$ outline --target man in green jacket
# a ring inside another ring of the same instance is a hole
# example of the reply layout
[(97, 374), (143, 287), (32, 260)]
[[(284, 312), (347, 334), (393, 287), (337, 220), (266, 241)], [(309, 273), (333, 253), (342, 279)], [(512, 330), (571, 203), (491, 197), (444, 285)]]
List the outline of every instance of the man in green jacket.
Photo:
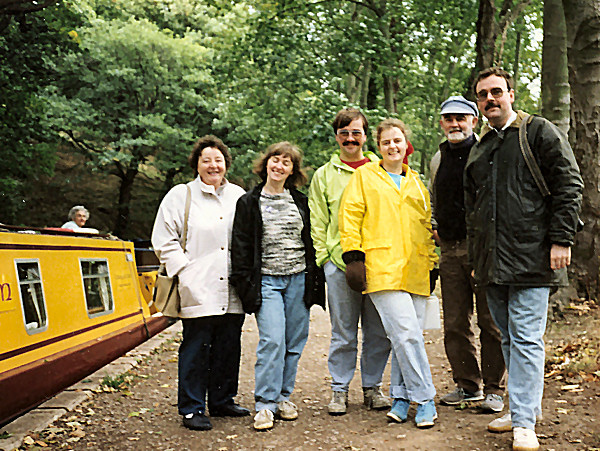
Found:
[(368, 124), (366, 117), (357, 109), (347, 108), (338, 112), (332, 124), (339, 150), (332, 156), (330, 161), (316, 171), (312, 179), (309, 191), (309, 205), (311, 213), (311, 232), (316, 253), (316, 264), (324, 267), (327, 286), (327, 295), (332, 329), (328, 365), (332, 380), (332, 397), (327, 409), (330, 415), (342, 415), (346, 413), (348, 401), (348, 389), (356, 368), (358, 323), (360, 318), (362, 329), (361, 371), (364, 401), (367, 408), (381, 410), (390, 408), (390, 399), (381, 392), (382, 375), (390, 353), (390, 344), (378, 314), (369, 297), (351, 289), (346, 282), (338, 222), (338, 211), (343, 192), (354, 171), (367, 162), (380, 160), (374, 153), (362, 151), (367, 138)]
[(550, 194), (545, 197), (525, 161), (519, 141), (519, 126), (527, 117), (526, 113), (513, 111), (514, 94), (512, 77), (500, 68), (489, 68), (479, 73), (474, 85), (479, 109), (489, 121), (482, 129), (480, 142), (472, 147), (464, 172), (466, 218), (469, 255), (476, 283), (485, 287), (489, 310), (502, 335), (502, 348), (508, 375), (509, 413), (491, 422), (487, 428), (493, 432), (513, 431), (513, 450), (538, 450), (539, 445), (535, 432), (536, 417), (540, 416), (543, 391), (545, 354), (543, 336), (545, 329), (550, 288), (564, 284), (578, 222), (583, 184), (575, 158), (565, 135), (550, 122), (537, 116), (527, 127), (527, 140)]

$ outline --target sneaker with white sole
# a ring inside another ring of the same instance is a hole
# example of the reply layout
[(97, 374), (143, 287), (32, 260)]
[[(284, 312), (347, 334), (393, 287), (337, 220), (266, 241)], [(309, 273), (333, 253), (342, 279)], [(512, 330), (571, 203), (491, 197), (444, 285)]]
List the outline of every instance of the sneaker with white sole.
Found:
[(278, 403), (278, 407), (277, 414), (281, 419), (286, 420), (294, 420), (298, 418), (298, 409), (295, 404), (288, 400), (285, 400)]
[(384, 410), (389, 408), (392, 404), (389, 398), (382, 392), (380, 387), (372, 387), (368, 388), (363, 388), (364, 400), (364, 404), (368, 409), (377, 410)]
[(484, 400), (480, 405), (480, 409), (484, 412), (489, 413), (497, 413), (501, 412), (504, 408), (504, 403), (502, 395), (492, 394), (487, 394)]
[(540, 447), (535, 431), (527, 428), (519, 427), (515, 427), (513, 430), (513, 451), (537, 451)]
[(272, 411), (268, 409), (263, 409), (258, 412), (254, 418), (254, 430), (265, 430), (273, 428), (273, 423), (274, 415)]
[(333, 391), (331, 400), (328, 406), (328, 413), (335, 416), (340, 415), (344, 415), (347, 411), (348, 397), (348, 393), (346, 392)]
[[(512, 427), (511, 413), (510, 412), (500, 417), (495, 419), (491, 421), (488, 425), (488, 430), (492, 432), (508, 432), (514, 429)], [(536, 415), (536, 421), (537, 423), (541, 422), (543, 418), (541, 414)]]
[(415, 418), (416, 426), (419, 428), (428, 428), (433, 426), (435, 421), (438, 417), (436, 410), (434, 401), (430, 400), (422, 404), (417, 404), (417, 410)]
[(410, 401), (405, 399), (400, 398), (396, 398), (393, 402), (391, 410), (387, 413), (387, 417), (399, 423), (406, 421), (408, 416), (408, 412), (410, 408)]
[(453, 391), (440, 398), (440, 403), (444, 405), (458, 405), (464, 402), (469, 402), (480, 401), (484, 399), (483, 391), (479, 390), (475, 392), (470, 392), (463, 389), (463, 388), (458, 387)]

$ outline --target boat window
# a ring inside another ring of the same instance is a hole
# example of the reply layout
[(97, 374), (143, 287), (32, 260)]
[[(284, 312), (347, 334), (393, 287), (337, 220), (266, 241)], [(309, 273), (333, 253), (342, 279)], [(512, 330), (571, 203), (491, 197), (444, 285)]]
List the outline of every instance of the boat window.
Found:
[(47, 315), (45, 302), (43, 293), (40, 268), (38, 261), (16, 261), (17, 272), (25, 325), (26, 329), (29, 334), (39, 332), (45, 329), (47, 324)]
[(81, 259), (80, 262), (82, 272), (88, 315), (93, 316), (113, 311), (114, 307), (113, 299), (110, 282), (108, 263), (106, 259), (99, 259), (95, 260)]

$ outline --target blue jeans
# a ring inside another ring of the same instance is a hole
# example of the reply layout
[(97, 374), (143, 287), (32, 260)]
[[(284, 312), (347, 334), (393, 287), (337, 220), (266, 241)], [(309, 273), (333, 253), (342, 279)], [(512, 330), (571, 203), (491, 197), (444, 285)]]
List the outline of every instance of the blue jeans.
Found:
[(288, 400), (294, 388), (298, 363), (307, 340), (309, 331), (309, 311), (306, 307), (303, 300), (305, 288), (305, 274), (302, 272), (297, 274), (281, 276), (262, 275), (261, 291), (262, 295), (262, 304), (256, 316), (259, 333), (259, 342), (257, 348), (257, 358), (255, 366), (255, 405), (256, 411), (268, 409), (275, 413), (279, 402)]
[(358, 350), (358, 322), (360, 317), (362, 329), (361, 375), (363, 388), (368, 388), (381, 386), (383, 373), (389, 357), (391, 346), (384, 329), (380, 318), (369, 296), (354, 291), (346, 284), (345, 273), (330, 261), (324, 264), (324, 271), (327, 284), (327, 295), (331, 326), (331, 341), (329, 350), (328, 365), (329, 371), (332, 378), (332, 391), (347, 392), (355, 371)]
[(392, 368), (390, 394), (394, 398), (406, 399), (420, 404), (433, 399), (436, 393), (425, 348), (422, 330), (422, 324), (425, 308), (425, 297), (416, 296), (414, 300), (410, 293), (400, 291), (381, 291), (369, 294), (381, 318), (383, 325), (392, 344), (395, 358), (392, 359)]
[(535, 416), (541, 413), (541, 404), (543, 393), (545, 354), (543, 336), (546, 326), (549, 292), (549, 287), (528, 287), (492, 285), (487, 287), (486, 293), (489, 310), (502, 335), (502, 349), (508, 374), (508, 389), (512, 426), (535, 429)]

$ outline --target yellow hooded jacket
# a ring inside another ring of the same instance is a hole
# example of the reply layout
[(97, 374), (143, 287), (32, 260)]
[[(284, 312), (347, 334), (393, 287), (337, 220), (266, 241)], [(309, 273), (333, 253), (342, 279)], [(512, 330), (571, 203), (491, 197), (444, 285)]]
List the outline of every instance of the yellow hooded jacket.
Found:
[(400, 190), (378, 161), (363, 165), (354, 172), (344, 192), (339, 212), (339, 227), (343, 252), (358, 250), (365, 254), (367, 288), (365, 293), (387, 290), (400, 290), (424, 296), (429, 296), (429, 272), (437, 262), (438, 258), (432, 236), (430, 198), (427, 190), (416, 171), (410, 169), (407, 165), (402, 165), (405, 174)]

